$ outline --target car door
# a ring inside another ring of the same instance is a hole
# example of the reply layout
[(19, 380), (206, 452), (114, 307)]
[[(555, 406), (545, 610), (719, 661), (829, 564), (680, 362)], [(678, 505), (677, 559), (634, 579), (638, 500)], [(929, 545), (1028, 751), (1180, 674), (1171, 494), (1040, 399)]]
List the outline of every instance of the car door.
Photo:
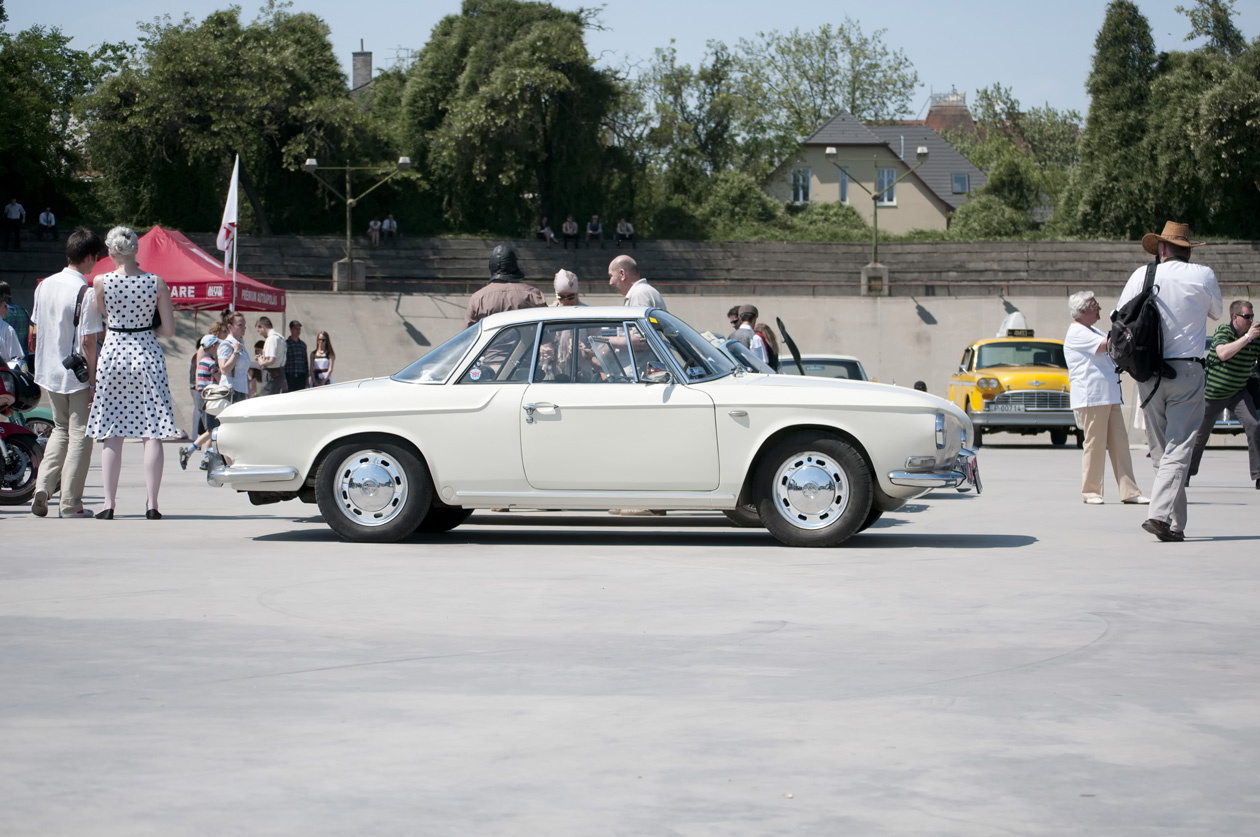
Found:
[(528, 483), (538, 490), (657, 491), (715, 490), (719, 480), (714, 401), (706, 394), (670, 380), (668, 369), (635, 323), (549, 323), (543, 330), (535, 376), (525, 393), (520, 417), (522, 458)]

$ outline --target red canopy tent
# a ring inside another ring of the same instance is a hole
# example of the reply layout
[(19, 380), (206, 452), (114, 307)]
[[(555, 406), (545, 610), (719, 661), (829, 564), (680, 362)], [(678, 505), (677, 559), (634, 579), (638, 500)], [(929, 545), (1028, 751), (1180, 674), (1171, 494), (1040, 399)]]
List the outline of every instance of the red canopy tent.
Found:
[[(284, 311), (286, 304), (284, 291), (239, 273), (235, 274), (235, 294), (233, 298), (233, 278), (231, 273), (224, 273), (222, 263), (199, 248), (181, 233), (156, 226), (140, 238), (137, 260), (142, 270), (162, 276), (170, 289), (173, 306), (178, 309), (207, 310), (271, 311)], [(99, 261), (89, 279), (115, 270), (115, 265), (110, 257)]]

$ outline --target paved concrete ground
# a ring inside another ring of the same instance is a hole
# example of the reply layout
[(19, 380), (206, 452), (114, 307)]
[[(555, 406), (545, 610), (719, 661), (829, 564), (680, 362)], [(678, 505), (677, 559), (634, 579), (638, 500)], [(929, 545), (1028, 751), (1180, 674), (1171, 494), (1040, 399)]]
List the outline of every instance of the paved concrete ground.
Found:
[[(1260, 828), (1260, 654), (1258, 493), (1247, 479), (1244, 450), (1210, 450), (1193, 488), (1188, 542), (1162, 545), (1139, 529), (1142, 508), (1080, 503), (1078, 452), (1046, 447), (985, 447), (983, 497), (934, 492), (836, 550), (784, 549), (763, 532), (728, 528), (717, 514), (672, 514), (662, 520), (579, 514), (480, 514), (449, 535), (381, 547), (339, 543), (309, 505), (257, 506), (180, 471), (169, 449), (160, 523), (144, 520), (139, 445), (127, 444), (120, 518), (112, 522), (35, 519), (24, 509), (0, 508), (0, 833), (7, 835), (362, 834), (834, 835), (1253, 834)], [(99, 470), (92, 470), (87, 499), (99, 508)]]

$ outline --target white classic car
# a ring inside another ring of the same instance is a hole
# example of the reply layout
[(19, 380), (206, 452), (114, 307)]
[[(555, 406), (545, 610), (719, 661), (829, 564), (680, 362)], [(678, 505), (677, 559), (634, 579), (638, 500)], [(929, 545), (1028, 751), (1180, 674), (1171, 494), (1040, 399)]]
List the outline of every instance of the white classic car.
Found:
[(294, 498), (316, 503), (334, 532), (352, 541), (394, 541), (414, 533), (449, 531), (478, 508), (613, 509), (720, 509), (736, 523), (764, 525), (779, 541), (796, 546), (832, 546), (872, 524), (881, 515), (934, 488), (981, 489), (974, 453), (964, 446), (973, 429), (962, 410), (940, 398), (912, 390), (862, 382), (748, 373), (689, 326), (664, 310), (623, 307), (559, 307), (498, 313), (470, 327), (393, 376), (243, 401), (224, 410), (211, 447), (208, 482), (246, 492), (256, 505)]

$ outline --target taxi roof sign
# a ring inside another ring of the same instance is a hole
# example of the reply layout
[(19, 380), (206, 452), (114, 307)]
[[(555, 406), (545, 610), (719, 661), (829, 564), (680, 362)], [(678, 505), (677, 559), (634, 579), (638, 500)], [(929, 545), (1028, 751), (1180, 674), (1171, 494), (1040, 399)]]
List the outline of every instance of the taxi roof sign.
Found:
[(1005, 336), (1011, 338), (1031, 338), (1035, 336), (1034, 330), (1030, 328), (1008, 328), (1006, 331)]

